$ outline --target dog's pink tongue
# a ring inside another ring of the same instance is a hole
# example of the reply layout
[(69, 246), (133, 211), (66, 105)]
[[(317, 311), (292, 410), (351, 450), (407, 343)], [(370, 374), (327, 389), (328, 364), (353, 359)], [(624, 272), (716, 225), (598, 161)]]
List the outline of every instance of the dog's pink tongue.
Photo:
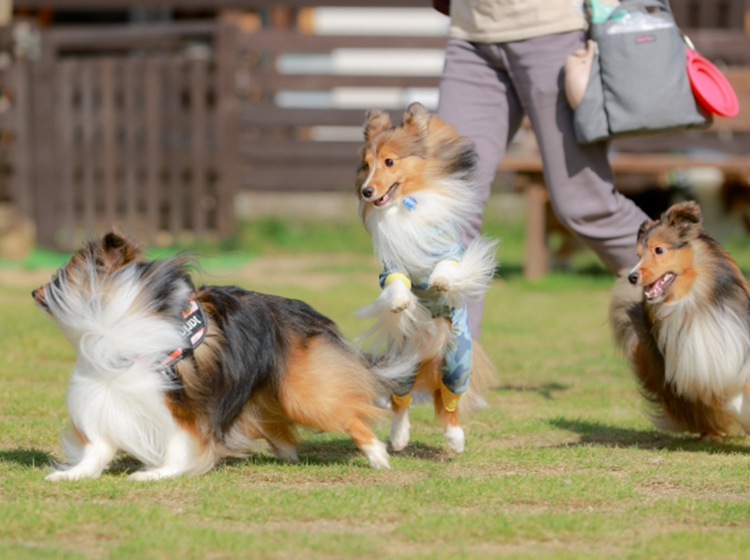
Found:
[(647, 293), (647, 297), (650, 299), (654, 299), (660, 296), (662, 292), (662, 279), (659, 279), (650, 287)]
[(386, 194), (375, 202), (376, 206), (381, 206), (387, 203), (390, 199), (390, 195), (391, 194), (387, 193)]

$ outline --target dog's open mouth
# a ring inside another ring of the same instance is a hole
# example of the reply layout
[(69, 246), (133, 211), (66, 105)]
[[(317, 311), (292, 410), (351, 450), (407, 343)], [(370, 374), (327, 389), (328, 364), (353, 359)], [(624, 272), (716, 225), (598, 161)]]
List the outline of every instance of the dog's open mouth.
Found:
[(395, 182), (388, 190), (383, 196), (373, 202), (374, 206), (381, 207), (387, 204), (391, 200), (394, 190), (399, 186), (399, 182)]
[(671, 284), (674, 281), (675, 277), (674, 273), (668, 272), (651, 284), (646, 287), (645, 293), (648, 300), (653, 301), (661, 299), (664, 295), (666, 290)]

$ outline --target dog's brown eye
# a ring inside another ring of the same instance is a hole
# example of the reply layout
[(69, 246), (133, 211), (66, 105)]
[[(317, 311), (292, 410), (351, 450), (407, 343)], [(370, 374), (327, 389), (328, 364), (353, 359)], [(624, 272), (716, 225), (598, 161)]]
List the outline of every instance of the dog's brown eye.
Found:
[(369, 165), (366, 163), (365, 162), (362, 166), (362, 170), (367, 171), (369, 169)]
[(663, 247), (659, 246), (654, 249), (655, 254), (660, 255), (664, 253), (665, 251), (665, 249)]
[(387, 168), (393, 166), (394, 162), (393, 159), (387, 158), (384, 162)]

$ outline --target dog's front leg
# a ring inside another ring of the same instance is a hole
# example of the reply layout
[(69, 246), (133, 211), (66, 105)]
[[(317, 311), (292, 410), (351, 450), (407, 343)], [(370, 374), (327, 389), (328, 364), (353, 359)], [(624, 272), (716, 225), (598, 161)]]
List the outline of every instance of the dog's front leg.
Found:
[[(94, 439), (91, 441), (81, 442), (82, 446), (72, 451), (81, 459), (75, 465), (69, 466), (63, 466), (49, 474), (45, 479), (49, 481), (70, 480), (78, 480), (90, 478), (98, 478), (104, 469), (109, 465), (117, 451), (116, 447), (107, 442), (102, 439)], [(66, 447), (70, 447), (71, 443), (66, 441)], [(69, 450), (68, 455), (72, 455)]]
[(398, 274), (392, 274), (388, 277), (381, 297), (385, 299), (391, 312), (395, 313), (399, 313), (406, 310), (417, 300), (411, 291), (411, 283), (405, 275)]
[(454, 287), (457, 275), (459, 262), (455, 260), (442, 260), (437, 263), (430, 276), (428, 281), (428, 285), (431, 290), (442, 292), (449, 292)]

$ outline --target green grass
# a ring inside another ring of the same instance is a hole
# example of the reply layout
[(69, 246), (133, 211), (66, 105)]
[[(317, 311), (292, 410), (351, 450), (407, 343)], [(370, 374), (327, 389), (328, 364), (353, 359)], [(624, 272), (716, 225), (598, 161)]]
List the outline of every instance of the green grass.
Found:
[[(366, 558), (377, 559), (510, 558), (746, 559), (750, 545), (750, 448), (743, 438), (731, 438), (721, 445), (656, 433), (645, 419), (632, 377), (612, 345), (606, 321), (609, 278), (587, 254), (576, 259), (575, 273), (555, 273), (532, 283), (521, 276), (523, 226), (489, 218), (488, 232), (502, 236), (500, 274), (487, 299), (483, 341), (498, 370), (498, 386), (487, 395), (490, 406), (464, 421), (468, 447), (461, 457), (448, 452), (429, 406), (414, 406), (412, 442), (404, 452), (392, 455), (391, 472), (373, 472), (349, 439), (338, 435), (306, 433), (300, 452), (301, 465), (279, 464), (264, 450), (224, 464), (204, 476), (144, 484), (125, 479), (138, 464), (123, 456), (98, 480), (70, 483), (43, 482), (50, 460), (61, 458), (57, 435), (66, 424), (65, 391), (75, 354), (50, 321), (32, 305), (28, 294), (41, 272), (0, 269), (0, 354), (0, 558), (215, 558)], [(358, 224), (295, 225), (278, 221), (243, 226), (234, 252), (205, 264), (207, 282), (229, 283), (306, 300), (336, 320), (350, 337), (368, 326), (350, 313), (376, 297), (378, 268)], [(750, 265), (750, 242), (740, 241), (727, 245), (745, 269)], [(389, 437), (386, 420), (375, 426), (382, 439)]]

